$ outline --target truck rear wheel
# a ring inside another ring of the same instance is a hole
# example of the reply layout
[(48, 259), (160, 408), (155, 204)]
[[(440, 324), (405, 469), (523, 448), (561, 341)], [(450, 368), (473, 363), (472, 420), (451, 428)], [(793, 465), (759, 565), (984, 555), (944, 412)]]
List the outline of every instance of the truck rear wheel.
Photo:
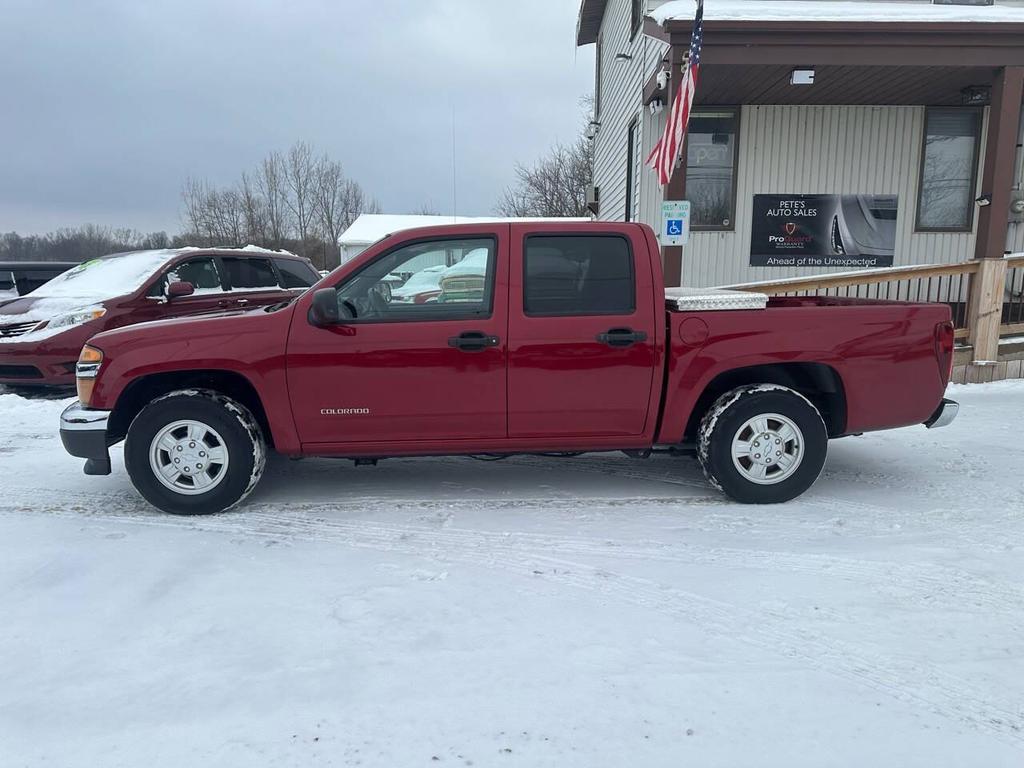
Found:
[(129, 428), (125, 446), (126, 468), (136, 488), (146, 500), (159, 509), (172, 514), (197, 515), (220, 512), (241, 502), (257, 484), (265, 466), (266, 446), (262, 432), (256, 420), (245, 406), (217, 392), (205, 390), (185, 390), (170, 393), (154, 400), (141, 411)]
[(828, 437), (824, 422), (817, 408), (798, 392), (777, 385), (761, 384), (736, 388), (718, 398), (701, 421), (698, 439), (698, 455), (707, 479), (731, 498), (741, 503), (764, 504), (786, 502), (804, 493), (818, 478), (825, 462)]

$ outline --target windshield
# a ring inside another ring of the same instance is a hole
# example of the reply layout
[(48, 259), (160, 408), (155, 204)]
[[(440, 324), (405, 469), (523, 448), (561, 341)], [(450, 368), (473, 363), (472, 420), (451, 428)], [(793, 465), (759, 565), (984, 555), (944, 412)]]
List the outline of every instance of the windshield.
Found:
[(181, 252), (172, 250), (151, 250), (112, 255), (85, 262), (59, 275), (30, 293), (30, 297), (73, 297), (97, 300), (130, 294), (139, 289), (172, 258)]

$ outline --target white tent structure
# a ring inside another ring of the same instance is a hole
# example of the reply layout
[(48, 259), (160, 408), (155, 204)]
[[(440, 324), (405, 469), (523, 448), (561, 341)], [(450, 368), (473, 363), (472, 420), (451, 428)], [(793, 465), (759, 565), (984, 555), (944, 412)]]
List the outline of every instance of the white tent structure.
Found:
[[(448, 224), (543, 221), (551, 219), (533, 218), (479, 217), (427, 215), (361, 214), (338, 239), (341, 263), (349, 261), (371, 245), (389, 234), (413, 228)], [(590, 218), (564, 218), (559, 221), (590, 221)]]

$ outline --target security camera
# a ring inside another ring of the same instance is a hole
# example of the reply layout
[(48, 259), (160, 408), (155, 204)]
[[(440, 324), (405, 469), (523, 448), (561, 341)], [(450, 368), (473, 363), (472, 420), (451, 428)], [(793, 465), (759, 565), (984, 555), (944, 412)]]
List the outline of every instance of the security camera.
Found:
[(659, 90), (663, 90), (667, 87), (669, 76), (669, 72), (663, 69), (659, 71), (656, 77), (657, 86)]

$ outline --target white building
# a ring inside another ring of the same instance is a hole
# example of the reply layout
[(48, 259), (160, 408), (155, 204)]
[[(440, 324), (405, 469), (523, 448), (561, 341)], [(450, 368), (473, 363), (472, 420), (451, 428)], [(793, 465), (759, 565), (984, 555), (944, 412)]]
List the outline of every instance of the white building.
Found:
[[(594, 123), (596, 210), (599, 220), (639, 220), (659, 228), (661, 201), (681, 197), (692, 201), (692, 234), (682, 250), (682, 274), (688, 285), (719, 285), (860, 267), (952, 262), (1024, 250), (1022, 186), (1021, 82), (1024, 78), (1024, 1), (996, 0), (994, 5), (933, 4), (929, 2), (842, 2), (830, 0), (706, 0), (702, 65), (684, 163), (666, 192), (642, 163), (661, 134), (668, 109), (653, 114), (651, 104), (668, 104), (669, 89), (658, 87), (658, 72), (679, 72), (690, 41), (695, 1), (581, 0), (577, 45), (597, 45)], [(679, 284), (678, 252), (666, 252), (667, 283)], [(813, 218), (788, 215), (801, 205)], [(826, 256), (799, 257), (813, 250)]]
[[(526, 222), (539, 220), (528, 218), (478, 217), (427, 215), (361, 214), (339, 238), (338, 243), (341, 255), (341, 263), (345, 263), (364, 251), (369, 246), (386, 236), (404, 230), (428, 226), (463, 223)], [(563, 221), (588, 221), (591, 219), (575, 219), (567, 218)]]

